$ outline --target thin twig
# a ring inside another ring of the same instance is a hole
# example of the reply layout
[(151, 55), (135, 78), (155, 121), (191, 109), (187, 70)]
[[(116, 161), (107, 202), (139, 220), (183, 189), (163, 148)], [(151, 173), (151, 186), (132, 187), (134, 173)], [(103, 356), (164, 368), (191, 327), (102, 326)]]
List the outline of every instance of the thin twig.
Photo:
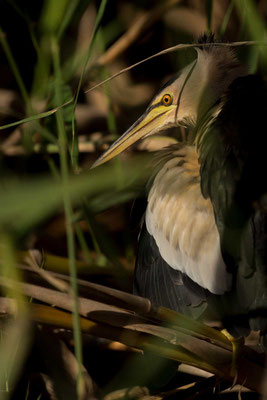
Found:
[[(0, 147), (1, 153), (7, 156), (29, 155), (27, 151), (24, 146), (20, 145), (1, 145)], [(46, 144), (36, 143), (31, 150), (33, 153), (42, 154), (58, 154), (59, 152), (59, 146), (56, 144)], [(96, 149), (94, 143), (90, 142), (81, 142), (78, 144), (79, 152), (82, 153), (94, 153)], [(105, 145), (103, 142), (103, 150), (105, 149)]]

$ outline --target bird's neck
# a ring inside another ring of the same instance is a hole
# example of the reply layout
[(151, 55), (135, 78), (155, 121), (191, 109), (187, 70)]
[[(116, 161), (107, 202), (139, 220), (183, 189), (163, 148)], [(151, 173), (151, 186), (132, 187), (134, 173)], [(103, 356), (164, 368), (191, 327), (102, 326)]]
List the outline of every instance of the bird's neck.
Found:
[(192, 112), (194, 116), (195, 140), (198, 142), (209, 126), (217, 117), (223, 106), (230, 85), (236, 78), (247, 75), (247, 69), (239, 63), (230, 48), (221, 48), (211, 47), (210, 49), (198, 51), (198, 58), (195, 69), (192, 74), (191, 86), (186, 89), (191, 90), (196, 87), (195, 93), (195, 108)]
[(188, 108), (186, 112), (191, 114), (193, 124), (195, 125), (204, 118), (217, 114), (221, 104), (230, 84), (237, 78), (247, 74), (247, 70), (236, 58), (230, 48), (219, 48), (215, 46), (212, 46), (206, 50), (198, 50), (198, 57), (197, 61), (185, 88), (185, 97), (187, 100)]

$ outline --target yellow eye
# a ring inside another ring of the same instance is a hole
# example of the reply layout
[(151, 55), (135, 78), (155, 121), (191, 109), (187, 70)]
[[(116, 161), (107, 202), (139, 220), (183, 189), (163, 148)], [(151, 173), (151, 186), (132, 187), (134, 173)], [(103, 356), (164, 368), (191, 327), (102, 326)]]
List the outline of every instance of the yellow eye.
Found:
[(172, 104), (173, 100), (171, 95), (170, 94), (167, 94), (163, 95), (163, 96), (161, 100), (161, 103), (166, 106), (168, 106)]

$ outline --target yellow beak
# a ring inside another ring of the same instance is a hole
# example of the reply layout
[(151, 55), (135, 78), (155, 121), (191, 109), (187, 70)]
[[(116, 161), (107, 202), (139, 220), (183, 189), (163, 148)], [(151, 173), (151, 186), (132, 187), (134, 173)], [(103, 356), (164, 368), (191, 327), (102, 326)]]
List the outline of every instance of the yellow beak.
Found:
[(177, 108), (174, 104), (167, 107), (159, 103), (154, 105), (152, 105), (126, 132), (109, 147), (109, 149), (100, 156), (93, 165), (92, 168), (100, 165), (108, 161), (116, 156), (122, 152), (140, 139), (157, 132), (163, 128), (165, 124), (167, 117), (172, 110)]

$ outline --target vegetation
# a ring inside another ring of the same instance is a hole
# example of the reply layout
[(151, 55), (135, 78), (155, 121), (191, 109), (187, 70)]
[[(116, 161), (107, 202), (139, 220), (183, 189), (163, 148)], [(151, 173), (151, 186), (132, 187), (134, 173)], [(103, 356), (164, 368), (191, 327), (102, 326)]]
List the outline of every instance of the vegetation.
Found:
[[(233, 355), (231, 342), (219, 331), (165, 309), (155, 309), (148, 300), (131, 295), (135, 252), (143, 204), (135, 199), (144, 197), (146, 183), (152, 173), (151, 160), (153, 151), (175, 140), (185, 140), (188, 134), (184, 129), (173, 129), (167, 137), (161, 136), (143, 141), (112, 162), (90, 171), (90, 166), (105, 149), (137, 119), (152, 97), (167, 78), (194, 58), (195, 52), (191, 45), (203, 31), (214, 32), (218, 40), (233, 42), (263, 41), (265, 37), (266, 6), (264, 1), (240, 0), (149, 0), (143, 1), (109, 0), (51, 0), (21, 2), (16, 0), (2, 0), (1, 5), (0, 38), (0, 166), (1, 170), (0, 191), (0, 399), (103, 399), (220, 398), (237, 398), (237, 392), (222, 392), (236, 383), (256, 392), (242, 393), (242, 398), (259, 398), (258, 393), (267, 393), (264, 383), (264, 358), (246, 345), (242, 347), (236, 368), (232, 372)], [(252, 72), (265, 73), (267, 64), (266, 47), (255, 45), (237, 46), (237, 54)], [(131, 69), (127, 67), (177, 44), (191, 44), (150, 59)], [(179, 372), (174, 376), (177, 365), (175, 361), (180, 361)], [(90, 91), (93, 86), (105, 80), (103, 84)], [(205, 371), (202, 376), (193, 366)], [(117, 78), (105, 81), (115, 73)]]

